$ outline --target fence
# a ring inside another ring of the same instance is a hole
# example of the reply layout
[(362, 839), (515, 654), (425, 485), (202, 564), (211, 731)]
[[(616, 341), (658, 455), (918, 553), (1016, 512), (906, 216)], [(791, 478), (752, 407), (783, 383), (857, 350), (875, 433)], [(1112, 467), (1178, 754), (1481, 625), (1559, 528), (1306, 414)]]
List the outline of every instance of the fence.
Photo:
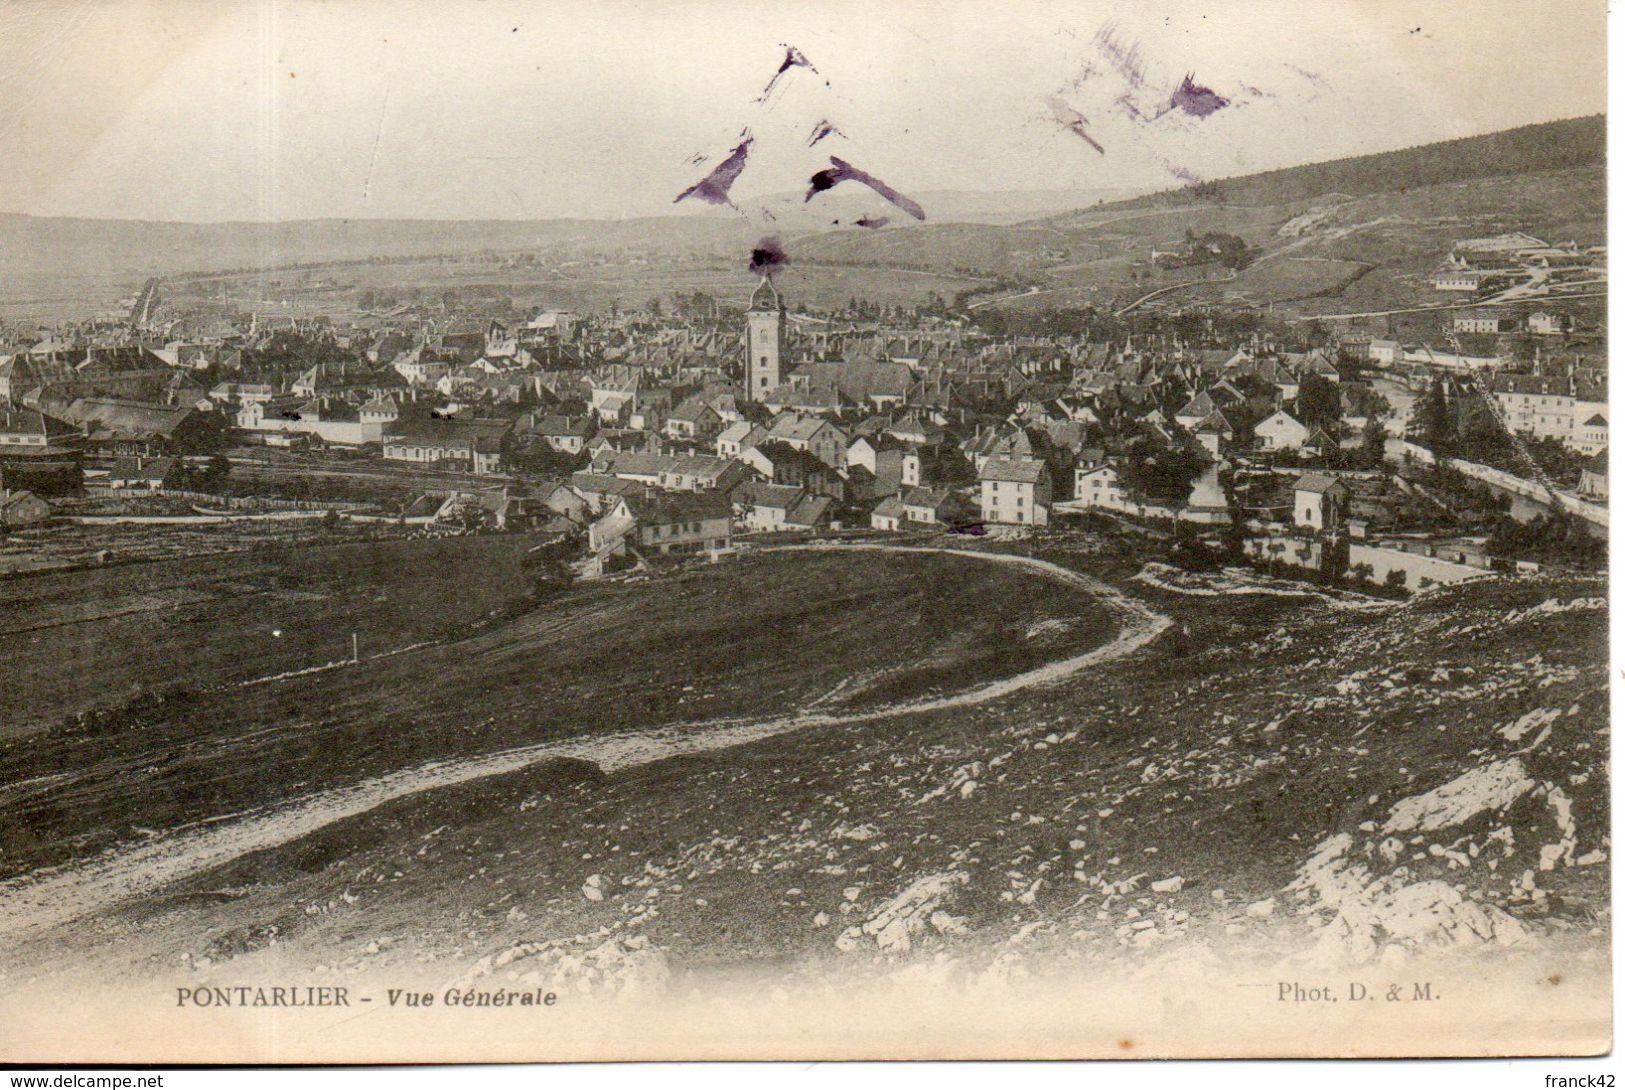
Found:
[(86, 484), (84, 491), (88, 498), (127, 499), (154, 496), (158, 496), (182, 500), (217, 509), (252, 511), (325, 511), (329, 509), (347, 511), (366, 506), (355, 502), (327, 502), (255, 497), (236, 497), (176, 489), (121, 489), (108, 486)]

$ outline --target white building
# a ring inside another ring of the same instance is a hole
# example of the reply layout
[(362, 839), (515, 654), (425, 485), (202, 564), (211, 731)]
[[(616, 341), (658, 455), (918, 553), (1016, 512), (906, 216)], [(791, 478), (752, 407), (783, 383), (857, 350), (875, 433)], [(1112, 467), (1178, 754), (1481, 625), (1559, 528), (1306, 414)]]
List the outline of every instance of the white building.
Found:
[(1491, 384), (1495, 397), (1502, 414), (1513, 431), (1539, 438), (1555, 438), (1566, 443), (1570, 441), (1575, 429), (1574, 399), (1568, 391), (1566, 380), (1545, 375), (1498, 375)]
[(1284, 410), (1278, 410), (1255, 426), (1254, 434), (1260, 442), (1261, 448), (1266, 451), (1287, 451), (1300, 449), (1309, 437), (1309, 429)]
[(1577, 422), (1575, 432), (1568, 446), (1583, 455), (1592, 456), (1605, 451), (1608, 445), (1608, 423), (1605, 414), (1594, 412), (1584, 420)]
[(982, 520), (991, 523), (1043, 525), (1048, 524), (1052, 495), (1051, 478), (1047, 467), (1042, 461), (1020, 460), (1008, 457), (992, 457), (984, 465), (980, 473)]
[(769, 278), (763, 277), (752, 295), (747, 313), (747, 376), (746, 401), (761, 401), (782, 384), (785, 349), (785, 309), (782, 299)]
[(810, 452), (822, 462), (835, 470), (846, 469), (847, 439), (842, 431), (830, 422), (819, 417), (785, 413), (773, 420), (768, 430), (766, 441), (782, 442), (795, 449)]
[(1538, 310), (1527, 317), (1527, 328), (1531, 334), (1548, 336), (1565, 334), (1573, 329), (1573, 319), (1568, 315)]
[(1083, 507), (1130, 511), (1134, 506), (1122, 486), (1117, 469), (1109, 464), (1099, 464), (1091, 466), (1081, 466), (1075, 470), (1075, 502)]
[(1368, 356), (1374, 363), (1384, 366), (1391, 366), (1400, 361), (1402, 354), (1401, 346), (1396, 341), (1385, 339), (1373, 339), (1370, 343), (1368, 350)]
[(1311, 473), (1298, 478), (1293, 487), (1293, 521), (1296, 526), (1317, 532), (1333, 530), (1340, 526), (1345, 513), (1348, 493), (1341, 481), (1328, 475)]
[(744, 449), (766, 441), (767, 434), (765, 430), (745, 420), (738, 420), (725, 427), (719, 434), (716, 441), (716, 453), (719, 458), (730, 459), (737, 459)]
[(1433, 288), (1440, 291), (1473, 292), (1478, 291), (1484, 275), (1476, 270), (1447, 269), (1438, 271), (1433, 277)]
[(1452, 330), (1457, 333), (1484, 334), (1493, 334), (1511, 330), (1516, 326), (1515, 320), (1492, 314), (1480, 313), (1465, 313), (1456, 315), (1452, 322)]

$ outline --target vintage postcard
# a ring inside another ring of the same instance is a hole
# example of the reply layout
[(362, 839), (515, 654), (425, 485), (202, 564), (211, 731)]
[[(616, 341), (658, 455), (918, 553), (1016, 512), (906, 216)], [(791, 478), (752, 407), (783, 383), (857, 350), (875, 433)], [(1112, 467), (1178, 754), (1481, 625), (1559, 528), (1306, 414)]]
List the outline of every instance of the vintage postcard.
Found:
[(1609, 469), (1604, 4), (1394, 0), (682, 2), (285, 0), (8, 0), (0, 5), (0, 961), (0, 1060), (12, 1064), (1595, 1055), (1611, 1048), (1608, 563)]

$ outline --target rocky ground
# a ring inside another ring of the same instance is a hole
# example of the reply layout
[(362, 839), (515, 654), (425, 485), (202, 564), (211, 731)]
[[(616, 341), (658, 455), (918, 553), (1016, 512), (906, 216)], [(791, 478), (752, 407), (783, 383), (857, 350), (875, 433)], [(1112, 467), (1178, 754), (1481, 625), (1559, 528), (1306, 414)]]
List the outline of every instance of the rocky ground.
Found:
[(1605, 958), (1608, 926), (1606, 584), (1576, 579), (1491, 580), (1379, 604), (1230, 589), (1202, 595), (1085, 549), (1048, 554), (1053, 561), (1099, 571), (1173, 625), (1124, 659), (984, 703), (826, 725), (608, 773), (586, 764), (549, 764), (412, 796), (188, 880), (153, 898), (20, 947), (11, 980), (48, 980), (65, 941), (104, 972), (213, 982), (296, 966), (312, 980), (374, 978), (425, 986), (544, 987), (567, 995), (684, 996), (762, 979), (789, 993), (857, 980), (973, 985), (1080, 974), (1156, 974), (1169, 964), (1244, 963), (1269, 981), (1294, 964), (1399, 970), (1444, 951), (1468, 966), (1552, 949)]

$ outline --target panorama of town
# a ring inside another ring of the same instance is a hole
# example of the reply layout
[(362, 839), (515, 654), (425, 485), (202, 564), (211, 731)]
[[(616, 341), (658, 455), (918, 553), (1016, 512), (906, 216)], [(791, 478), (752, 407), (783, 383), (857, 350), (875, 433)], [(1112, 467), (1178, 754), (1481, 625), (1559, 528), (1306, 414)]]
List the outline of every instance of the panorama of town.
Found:
[[(1596, 297), (1605, 278), (1605, 252), (1513, 233), (1458, 240), (1430, 280), (1437, 302), (1388, 313), (1314, 318), (1186, 304), (1160, 287), (1118, 311), (1085, 308), (1022, 316), (983, 306), (880, 307), (855, 298), (836, 312), (800, 307), (768, 276), (740, 280), (734, 303), (699, 290), (598, 313), (526, 308), (473, 293), (345, 291), (317, 270), (290, 269), (255, 280), (252, 299), (154, 280), (95, 320), (0, 332), (0, 482), (4, 488), (0, 571), (23, 572), (311, 539), (535, 532), (550, 579), (591, 579), (722, 557), (753, 541), (822, 534), (1013, 538), (1085, 529), (1146, 539), (1189, 571), (1245, 564), (1264, 574), (1397, 595), (1499, 572), (1599, 568), (1605, 550), (1608, 436), (1605, 343)], [(1184, 246), (1153, 253), (1146, 278), (1223, 269), (1225, 247), (1189, 236)]]

